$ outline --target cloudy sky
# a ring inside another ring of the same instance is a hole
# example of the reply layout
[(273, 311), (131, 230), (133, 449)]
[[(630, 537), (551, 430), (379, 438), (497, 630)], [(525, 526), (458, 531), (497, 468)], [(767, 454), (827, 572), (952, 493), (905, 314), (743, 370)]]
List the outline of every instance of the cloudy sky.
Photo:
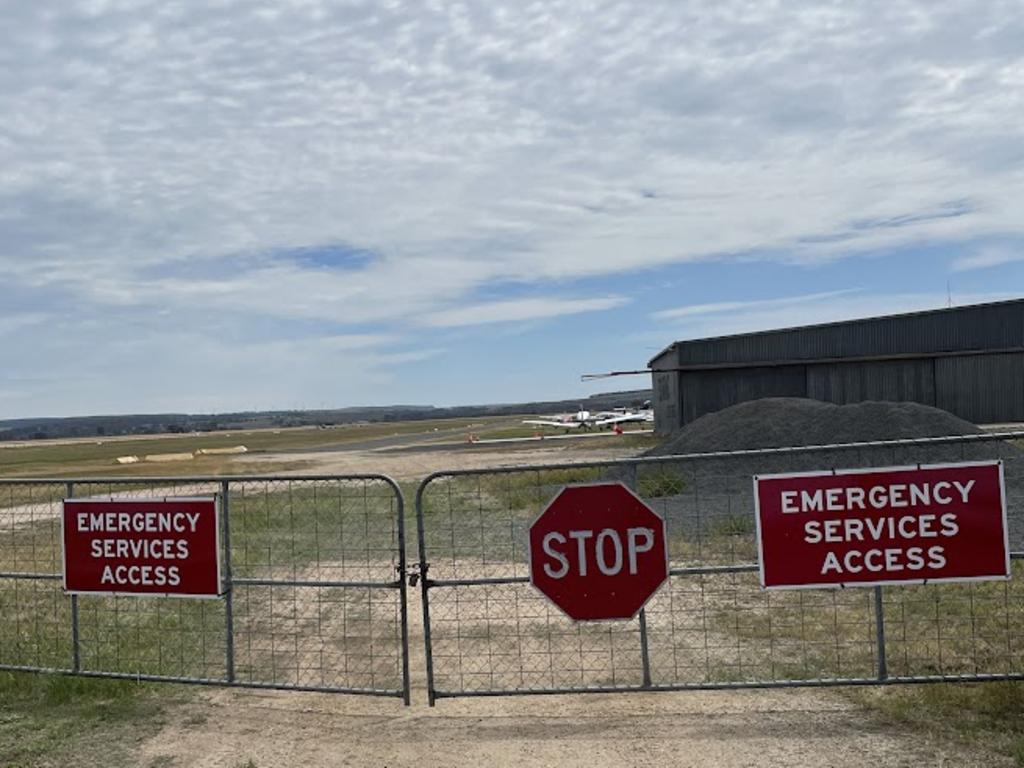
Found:
[(1024, 295), (1024, 12), (1020, 0), (859, 0), (855, 2), (512, 0), (461, 2), (159, 0), (71, 2), (0, 1), (0, 418), (171, 410), (192, 412), (398, 403), (455, 404), (572, 396), (649, 384), (643, 377), (580, 383), (581, 373), (639, 367), (674, 339), (917, 309)]

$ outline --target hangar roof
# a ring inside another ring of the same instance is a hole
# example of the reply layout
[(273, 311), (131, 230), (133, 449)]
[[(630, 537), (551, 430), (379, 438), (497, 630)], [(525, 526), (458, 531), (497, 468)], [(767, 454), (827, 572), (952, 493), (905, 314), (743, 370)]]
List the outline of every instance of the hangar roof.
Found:
[(673, 342), (650, 360), (648, 368), (674, 351), (679, 351), (678, 364), (683, 365), (746, 364), (769, 363), (781, 360), (798, 361), (879, 356), (900, 357), (977, 350), (996, 350), (1024, 348), (1024, 299), (1019, 299), (833, 322)]

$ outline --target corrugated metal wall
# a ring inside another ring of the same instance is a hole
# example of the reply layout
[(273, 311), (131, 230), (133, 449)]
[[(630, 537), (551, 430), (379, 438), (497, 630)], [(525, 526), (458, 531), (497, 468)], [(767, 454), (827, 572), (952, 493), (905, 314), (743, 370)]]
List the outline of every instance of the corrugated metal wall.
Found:
[[(939, 407), (975, 423), (1024, 422), (1024, 352), (1014, 351), (1024, 348), (1024, 300), (729, 337), (677, 343), (650, 362), (653, 370), (694, 366), (696, 370), (664, 371), (654, 373), (656, 430), (661, 433), (670, 432), (703, 415), (751, 399), (775, 396), (809, 397), (839, 404), (874, 400), (911, 401)], [(739, 365), (734, 368), (713, 368), (724, 365)], [(857, 359), (891, 357), (904, 359)]]
[(944, 358), (935, 360), (937, 385), (936, 406), (976, 423), (999, 423), (1024, 421), (1024, 354), (1010, 354)]
[[(682, 427), (682, 410), (680, 396), (680, 384), (681, 378), (678, 371), (668, 371), (660, 372), (655, 371), (652, 384), (653, 394), (652, 406), (654, 411), (656, 430), (662, 433), (670, 433)], [(670, 367), (676, 365), (677, 358), (676, 354), (671, 354), (660, 364), (664, 367)]]
[(805, 365), (768, 368), (747, 368), (716, 371), (705, 371), (695, 374), (688, 374), (681, 377), (681, 408), (684, 424), (688, 423), (701, 415), (749, 400), (767, 397), (807, 397)]
[(861, 363), (833, 363), (807, 366), (807, 396), (819, 400), (841, 404), (868, 400), (911, 401), (932, 405), (936, 404), (934, 359), (867, 362)]

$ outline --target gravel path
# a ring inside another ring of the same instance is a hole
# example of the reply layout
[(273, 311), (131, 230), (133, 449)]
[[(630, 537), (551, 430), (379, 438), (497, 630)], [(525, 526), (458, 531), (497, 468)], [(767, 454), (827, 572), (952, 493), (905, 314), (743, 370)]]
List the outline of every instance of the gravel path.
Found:
[(614, 768), (650, 766), (688, 768), (750, 768), (788, 766), (807, 768), (858, 768), (944, 766), (998, 768), (1011, 762), (882, 726), (834, 692), (794, 691), (713, 692), (442, 701), (432, 710), (421, 704), (405, 710), (397, 702), (317, 695), (232, 691), (211, 692), (174, 714), (162, 732), (143, 746), (139, 765), (192, 766), (199, 768), (236, 768), (243, 765), (318, 768), (349, 766), (478, 768), (482, 766), (557, 766), (561, 768)]

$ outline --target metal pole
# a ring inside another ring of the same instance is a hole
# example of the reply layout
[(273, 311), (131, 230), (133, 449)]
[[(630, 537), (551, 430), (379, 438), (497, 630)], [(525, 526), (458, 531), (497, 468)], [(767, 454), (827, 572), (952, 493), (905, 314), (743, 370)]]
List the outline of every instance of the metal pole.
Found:
[(225, 590), (225, 629), (226, 651), (226, 674), (227, 682), (235, 683), (235, 662), (233, 616), (233, 587), (231, 563), (230, 516), (230, 505), (229, 501), (230, 481), (221, 481), (221, 507), (223, 520), (224, 548), (223, 554), (224, 562), (223, 570), (225, 582), (222, 586)]
[(399, 553), (398, 582), (400, 596), (400, 611), (402, 656), (403, 701), (406, 706), (411, 705), (411, 687), (409, 653), (409, 642), (406, 574), (407, 566), (404, 513), (404, 500), (400, 487), (389, 481), (394, 491), (397, 508), (397, 526)]
[[(639, 611), (639, 627), (643, 681), (643, 688), (649, 688), (652, 684), (648, 636), (645, 607)], [(629, 466), (626, 486), (636, 493), (638, 486), (638, 467), (635, 463)]]
[(879, 681), (884, 681), (888, 679), (885, 630), (884, 619), (883, 591), (881, 586), (874, 587), (874, 602), (876, 626), (877, 668)]
[(427, 485), (432, 480), (428, 476), (417, 489), (415, 500), (417, 523), (419, 566), (419, 576), (421, 593), (425, 657), (428, 699), (428, 706), (434, 706), (436, 699), (434, 687), (434, 676), (432, 651), (430, 613), (429, 609), (429, 585), (428, 566), (426, 554), (425, 532), (422, 497)]
[(650, 688), (652, 685), (647, 630), (646, 616), (645, 609), (641, 609), (639, 613), (639, 625), (641, 644), (641, 655), (643, 675), (643, 688)]
[[(72, 643), (72, 668), (75, 673), (80, 672), (81, 668), (80, 636), (78, 595), (70, 595)], [(66, 483), (65, 492), (65, 498), (71, 499), (74, 494), (74, 483), (70, 481)], [(63, 548), (63, 541), (61, 545)]]

